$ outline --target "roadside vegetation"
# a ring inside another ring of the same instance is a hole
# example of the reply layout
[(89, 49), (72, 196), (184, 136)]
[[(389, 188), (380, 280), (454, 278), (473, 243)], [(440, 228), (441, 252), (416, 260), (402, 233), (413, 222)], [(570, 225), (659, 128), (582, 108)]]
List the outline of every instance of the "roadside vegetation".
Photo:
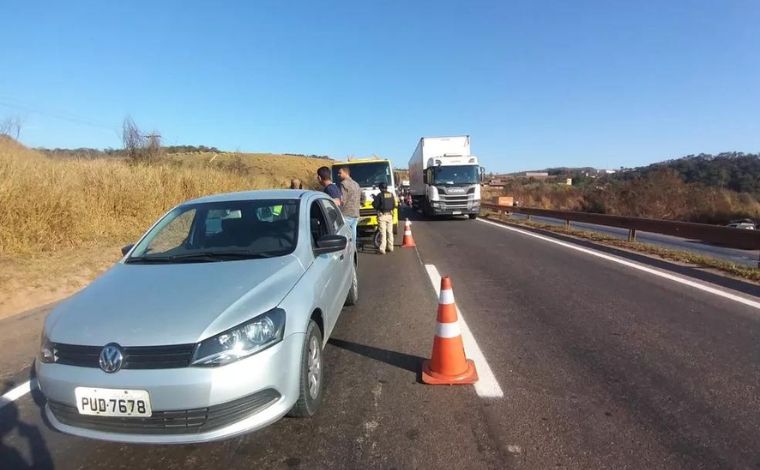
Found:
[(658, 257), (668, 260), (718, 270), (733, 276), (755, 282), (760, 282), (760, 269), (738, 265), (713, 258), (684, 251), (666, 249), (649, 244), (622, 239), (595, 232), (537, 222), (529, 220), (506, 217), (494, 212), (488, 212), (484, 215), (490, 219), (542, 230), (562, 234), (593, 241), (602, 244)]
[(191, 198), (222, 192), (269, 188), (287, 188), (291, 178), (300, 178), (306, 187), (311, 187), (317, 167), (330, 163), (324, 159), (270, 154), (253, 154), (206, 151), (186, 153), (160, 153), (149, 158), (130, 158), (122, 154), (107, 158), (94, 158), (69, 154), (61, 158), (27, 148), (6, 136), (0, 136), (0, 317), (13, 301), (12, 296), (37, 297), (43, 302), (49, 298), (48, 294), (64, 285), (67, 292), (76, 290), (120, 257), (118, 247), (134, 240), (162, 214), (178, 203)]
[[(717, 156), (705, 155), (690, 156), (633, 169), (626, 169), (610, 174), (587, 168), (581, 169), (556, 168), (548, 170), (549, 178), (543, 179), (518, 177), (506, 179), (501, 194), (513, 196), (522, 206), (676, 220), (727, 225), (732, 220), (748, 218), (760, 221), (760, 154), (725, 153)], [(573, 185), (564, 184), (569, 177)]]

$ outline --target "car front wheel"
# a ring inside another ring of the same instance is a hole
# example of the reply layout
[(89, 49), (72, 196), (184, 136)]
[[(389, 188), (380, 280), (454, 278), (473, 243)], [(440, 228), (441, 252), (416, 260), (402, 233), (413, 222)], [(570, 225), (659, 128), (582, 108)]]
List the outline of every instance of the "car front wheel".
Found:
[(299, 396), (298, 400), (289, 414), (291, 417), (309, 417), (314, 415), (318, 409), (322, 399), (323, 391), (323, 368), (322, 345), (322, 336), (318, 326), (312, 319), (308, 325), (301, 361)]
[(358, 301), (359, 296), (358, 295), (358, 278), (356, 266), (354, 266), (352, 274), (351, 282), (351, 286), (344, 305), (351, 306), (355, 305)]

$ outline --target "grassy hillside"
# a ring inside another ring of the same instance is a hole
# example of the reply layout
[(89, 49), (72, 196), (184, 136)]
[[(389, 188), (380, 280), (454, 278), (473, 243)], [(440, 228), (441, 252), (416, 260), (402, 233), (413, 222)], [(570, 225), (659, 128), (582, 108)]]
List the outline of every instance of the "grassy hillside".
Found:
[(735, 192), (753, 194), (756, 198), (760, 196), (760, 154), (746, 154), (738, 152), (727, 152), (716, 155), (704, 154), (687, 156), (682, 158), (656, 163), (648, 166), (622, 172), (615, 175), (615, 179), (624, 180), (629, 180), (654, 174), (664, 170), (670, 170), (674, 172), (686, 183), (696, 183), (704, 186), (730, 190)]
[[(691, 156), (610, 174), (594, 170), (563, 168), (549, 170), (550, 178), (543, 180), (524, 178), (509, 179), (503, 193), (513, 195), (523, 206), (585, 211), (612, 214), (723, 224), (735, 219), (746, 218), (760, 219), (760, 156), (755, 155), (727, 153), (716, 156), (707, 155)], [(573, 178), (573, 186), (567, 186), (563, 184), (566, 178)]]
[(94, 243), (110, 242), (117, 243), (133, 239), (143, 232), (155, 219), (175, 204), (194, 197), (221, 192), (278, 187), (287, 187), (291, 178), (298, 177), (311, 185), (317, 167), (330, 162), (322, 159), (266, 154), (197, 153), (168, 155), (159, 163), (147, 165), (134, 165), (121, 158), (95, 159), (51, 158), (3, 137), (0, 141), (0, 255), (48, 252), (75, 248)]

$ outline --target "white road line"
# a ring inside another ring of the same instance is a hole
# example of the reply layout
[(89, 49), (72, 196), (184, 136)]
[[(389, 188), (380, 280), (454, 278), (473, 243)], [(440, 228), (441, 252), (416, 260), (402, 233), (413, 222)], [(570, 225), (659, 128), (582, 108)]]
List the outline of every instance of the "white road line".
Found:
[[(478, 374), (479, 379), (474, 385), (476, 393), (481, 397), (486, 398), (501, 398), (504, 394), (489, 365), (486, 359), (478, 345), (472, 333), (467, 325), (460, 309), (457, 307), (458, 318), (465, 350), (467, 355), (475, 364)], [(440, 295), (440, 287), (441, 277), (435, 265), (429, 264), (424, 264), (425, 268), (437, 295)]]
[(513, 227), (504, 225), (489, 221), (478, 219), (478, 221), (503, 229), (519, 233), (536, 238), (613, 262), (682, 284), (752, 307), (756, 309), (760, 309), (760, 302), (756, 301), (696, 282), (680, 276), (675, 275), (629, 261), (597, 251), (585, 248), (569, 243), (531, 232)]
[(9, 404), (20, 398), (30, 392), (38, 386), (36, 380), (30, 380), (10, 390), (0, 397), (0, 409)]

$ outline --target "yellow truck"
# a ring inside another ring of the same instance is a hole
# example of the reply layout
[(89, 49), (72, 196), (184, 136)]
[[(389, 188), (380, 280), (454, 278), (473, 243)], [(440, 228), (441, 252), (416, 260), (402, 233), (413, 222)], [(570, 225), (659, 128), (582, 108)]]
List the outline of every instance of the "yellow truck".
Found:
[[(339, 184), (340, 180), (337, 173), (339, 168), (348, 165), (351, 178), (357, 182), (361, 189), (364, 203), (360, 209), (360, 217), (358, 223), (358, 229), (359, 237), (365, 236), (372, 236), (374, 245), (379, 248), (379, 235), (377, 217), (377, 212), (372, 205), (374, 195), (379, 193), (378, 185), (381, 181), (386, 183), (390, 192), (396, 196), (396, 188), (391, 160), (372, 158), (360, 159), (351, 158), (347, 161), (332, 163), (333, 181)], [(398, 207), (393, 212), (394, 234), (398, 235)]]

